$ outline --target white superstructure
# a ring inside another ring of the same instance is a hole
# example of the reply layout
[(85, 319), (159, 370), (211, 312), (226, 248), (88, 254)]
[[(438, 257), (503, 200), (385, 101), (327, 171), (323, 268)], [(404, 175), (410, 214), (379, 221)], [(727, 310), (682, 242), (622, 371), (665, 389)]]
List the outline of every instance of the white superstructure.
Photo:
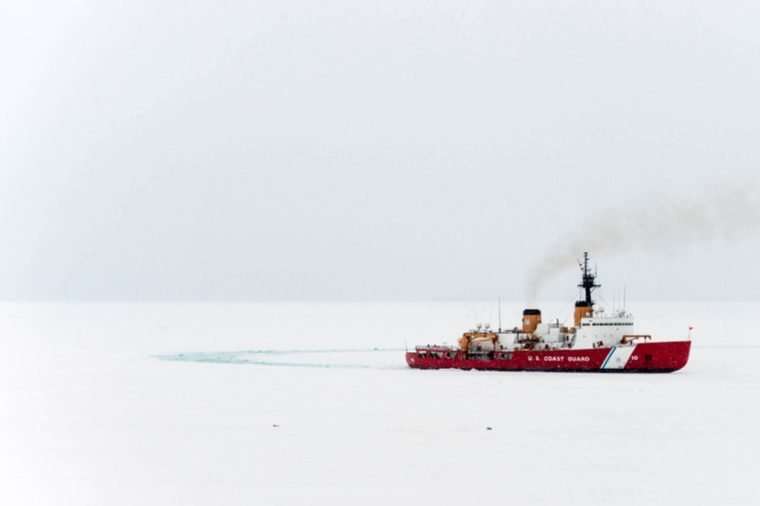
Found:
[(615, 312), (611, 314), (606, 314), (604, 309), (597, 309), (592, 312), (592, 316), (581, 318), (579, 327), (577, 327), (574, 338), (571, 342), (571, 347), (578, 348), (585, 348), (608, 347), (624, 344), (623, 341), (624, 336), (635, 334), (634, 329), (634, 320), (632, 314), (623, 310)]

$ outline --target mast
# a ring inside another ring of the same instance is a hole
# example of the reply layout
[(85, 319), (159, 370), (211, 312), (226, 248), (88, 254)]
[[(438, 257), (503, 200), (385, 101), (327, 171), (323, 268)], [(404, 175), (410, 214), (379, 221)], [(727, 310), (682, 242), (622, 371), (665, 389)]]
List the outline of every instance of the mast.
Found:
[(595, 283), (596, 272), (592, 273), (589, 267), (589, 256), (588, 252), (584, 252), (584, 258), (582, 266), (581, 264), (582, 278), (582, 283), (578, 285), (579, 288), (583, 288), (585, 293), (585, 300), (580, 302), (584, 302), (586, 307), (591, 307), (594, 303), (591, 297), (591, 294), (594, 289), (600, 287), (601, 285)]

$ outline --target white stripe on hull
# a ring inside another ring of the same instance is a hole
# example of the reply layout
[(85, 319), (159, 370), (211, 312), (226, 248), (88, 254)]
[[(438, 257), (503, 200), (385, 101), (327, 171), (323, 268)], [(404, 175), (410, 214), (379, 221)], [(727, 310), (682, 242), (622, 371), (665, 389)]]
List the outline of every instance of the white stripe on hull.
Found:
[(621, 347), (612, 347), (601, 368), (605, 370), (623, 369), (628, 362), (632, 353), (636, 346), (623, 346)]

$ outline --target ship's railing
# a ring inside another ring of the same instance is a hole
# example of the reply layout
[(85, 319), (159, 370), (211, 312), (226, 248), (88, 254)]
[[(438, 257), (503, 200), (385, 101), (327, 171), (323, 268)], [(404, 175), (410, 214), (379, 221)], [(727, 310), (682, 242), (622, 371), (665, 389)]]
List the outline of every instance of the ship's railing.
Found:
[(652, 339), (652, 335), (641, 334), (636, 335), (624, 335), (621, 339), (621, 344), (627, 344), (632, 343), (638, 340), (648, 341)]
[(414, 351), (421, 352), (448, 352), (454, 350), (450, 347), (446, 346), (416, 346)]
[(455, 358), (458, 352), (456, 349), (450, 347), (442, 346), (416, 346), (415, 349), (415, 353), (421, 357), (429, 356), (435, 358)]

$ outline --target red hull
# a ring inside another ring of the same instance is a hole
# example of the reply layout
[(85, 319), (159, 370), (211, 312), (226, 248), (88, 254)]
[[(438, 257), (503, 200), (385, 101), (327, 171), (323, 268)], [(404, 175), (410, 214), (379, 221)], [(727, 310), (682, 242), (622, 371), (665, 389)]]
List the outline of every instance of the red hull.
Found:
[(439, 369), (454, 368), (458, 369), (501, 370), (569, 371), (604, 372), (673, 372), (685, 367), (689, 357), (691, 341), (674, 341), (672, 342), (650, 342), (633, 345), (608, 348), (582, 349), (497, 351), (478, 357), (469, 356), (462, 351), (437, 347), (419, 348), (415, 351), (406, 353), (406, 361), (410, 367), (422, 369)]

